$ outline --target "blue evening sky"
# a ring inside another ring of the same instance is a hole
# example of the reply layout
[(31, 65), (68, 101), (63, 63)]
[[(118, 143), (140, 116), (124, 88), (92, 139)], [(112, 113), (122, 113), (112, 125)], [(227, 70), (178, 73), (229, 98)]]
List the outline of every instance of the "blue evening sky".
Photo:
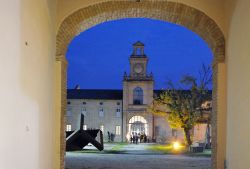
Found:
[(145, 44), (145, 54), (149, 57), (148, 72), (153, 72), (155, 81), (155, 89), (166, 88), (166, 83), (167, 79), (171, 79), (176, 82), (185, 74), (197, 75), (203, 62), (208, 65), (212, 63), (212, 52), (204, 40), (193, 32), (181, 26), (161, 21), (149, 19), (123, 19), (103, 23), (89, 29), (74, 38), (68, 48), (67, 54), (66, 54), (68, 62), (68, 88), (74, 88), (78, 83), (82, 89), (122, 89), (122, 80), (124, 71), (129, 72), (129, 61), (128, 59), (132, 52), (132, 44), (139, 40)]

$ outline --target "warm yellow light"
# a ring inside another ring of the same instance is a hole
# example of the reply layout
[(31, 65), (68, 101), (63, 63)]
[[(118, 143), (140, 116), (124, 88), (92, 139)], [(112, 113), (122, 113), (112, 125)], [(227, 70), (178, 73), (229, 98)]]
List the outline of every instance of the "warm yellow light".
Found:
[(128, 132), (126, 136), (128, 143), (130, 141), (130, 137), (131, 137), (129, 133)]
[(173, 142), (173, 149), (175, 150), (179, 150), (181, 147), (180, 143), (178, 142)]

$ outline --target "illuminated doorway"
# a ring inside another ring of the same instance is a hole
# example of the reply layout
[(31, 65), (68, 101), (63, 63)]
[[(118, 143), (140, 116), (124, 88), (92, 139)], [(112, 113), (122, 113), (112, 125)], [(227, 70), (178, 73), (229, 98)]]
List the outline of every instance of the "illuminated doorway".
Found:
[(143, 134), (148, 135), (148, 125), (147, 121), (144, 117), (140, 116), (133, 116), (129, 121), (128, 128), (129, 126), (128, 133), (130, 136), (133, 135), (139, 135)]

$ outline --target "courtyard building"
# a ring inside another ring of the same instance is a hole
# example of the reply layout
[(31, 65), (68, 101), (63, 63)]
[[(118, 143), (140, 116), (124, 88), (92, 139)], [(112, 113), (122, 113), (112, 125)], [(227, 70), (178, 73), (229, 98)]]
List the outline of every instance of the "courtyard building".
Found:
[(1, 49), (1, 60), (0, 65), (1, 71), (1, 89), (0, 110), (1, 114), (0, 123), (1, 134), (0, 153), (0, 168), (7, 169), (17, 168), (22, 169), (65, 169), (65, 118), (67, 103), (67, 67), (66, 52), (70, 43), (79, 33), (106, 21), (128, 18), (146, 18), (155, 19), (179, 25), (191, 30), (204, 40), (210, 48), (213, 54), (213, 115), (211, 119), (213, 142), (212, 146), (211, 169), (248, 169), (250, 165), (250, 146), (249, 135), (250, 127), (249, 123), (250, 83), (250, 47), (250, 0), (244, 0), (153, 0), (71, 0), (27, 0), (23, 1), (17, 0), (1, 0), (0, 11), (1, 25), (0, 29), (1, 39), (0, 43)]
[[(139, 41), (133, 44), (133, 50), (131, 56), (129, 57), (130, 67), (130, 72), (123, 75), (123, 90), (112, 90), (82, 89), (78, 86), (74, 89), (67, 89), (67, 103), (66, 124), (66, 131), (78, 130), (80, 128), (79, 123), (81, 114), (84, 114), (84, 122), (83, 129), (99, 129), (103, 131), (104, 137), (104, 141), (109, 141), (109, 135), (114, 134), (114, 142), (130, 142), (132, 137), (136, 136), (146, 138), (140, 140), (144, 142), (148, 142), (169, 143), (177, 140), (183, 142), (184, 140), (184, 135), (182, 129), (172, 129), (167, 121), (167, 115), (156, 115), (150, 111), (150, 105), (152, 104), (154, 97), (158, 97), (164, 90), (154, 90), (154, 82), (153, 73), (149, 73), (148, 66), (149, 59), (144, 50), (144, 44)], [(195, 126), (192, 133), (193, 133), (194, 142), (200, 142), (204, 143), (208, 141), (207, 138), (210, 134), (210, 124), (207, 124), (207, 121), (203, 121)], [(211, 115), (211, 110), (206, 114)]]

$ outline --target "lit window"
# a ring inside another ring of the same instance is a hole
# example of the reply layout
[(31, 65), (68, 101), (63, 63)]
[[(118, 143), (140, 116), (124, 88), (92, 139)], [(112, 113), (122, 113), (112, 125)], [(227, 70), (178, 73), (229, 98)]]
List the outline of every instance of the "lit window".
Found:
[(87, 107), (82, 107), (81, 112), (85, 117), (87, 113), (86, 108)]
[(87, 125), (83, 125), (83, 130), (87, 130)]
[(104, 110), (105, 109), (101, 108), (99, 110), (99, 117), (104, 117)]
[(100, 129), (104, 134), (104, 125), (102, 125), (101, 124)]
[(71, 125), (69, 124), (70, 125), (66, 125), (66, 131), (71, 131)]
[(116, 110), (116, 116), (117, 118), (121, 117), (121, 110), (122, 109), (118, 108)]
[(117, 135), (121, 135), (121, 126), (116, 126), (115, 131), (116, 136)]

